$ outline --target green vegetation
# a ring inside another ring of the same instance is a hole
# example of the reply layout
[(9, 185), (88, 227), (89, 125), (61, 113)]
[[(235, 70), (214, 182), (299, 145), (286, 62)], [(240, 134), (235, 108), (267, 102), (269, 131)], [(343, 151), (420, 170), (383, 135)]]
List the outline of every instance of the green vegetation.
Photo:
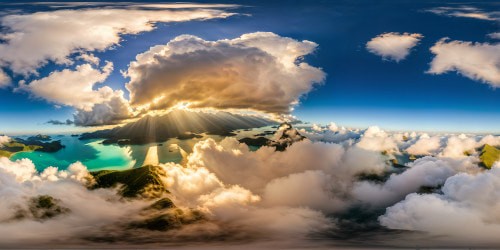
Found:
[(165, 187), (161, 179), (165, 174), (164, 170), (157, 166), (148, 165), (148, 166), (121, 171), (111, 170), (104, 170), (91, 173), (95, 180), (95, 184), (90, 188), (106, 188), (115, 187), (119, 185), (122, 185), (119, 192), (124, 197), (136, 197), (140, 196), (150, 198), (156, 198), (161, 196), (168, 191)]
[(491, 168), (496, 161), (500, 160), (500, 150), (494, 147), (487, 144), (485, 144), (482, 149), (480, 155), (480, 165), (489, 169)]
[(37, 134), (39, 135), (28, 137), (27, 141), (28, 140), (33, 141), (49, 141), (53, 139), (49, 136), (47, 135)]
[(33, 151), (37, 150), (42, 148), (42, 146), (36, 145), (27, 145), (23, 143), (18, 142), (14, 140), (10, 142), (3, 145), (4, 146), (0, 148), (0, 157), (9, 157), (13, 154), (18, 152)]

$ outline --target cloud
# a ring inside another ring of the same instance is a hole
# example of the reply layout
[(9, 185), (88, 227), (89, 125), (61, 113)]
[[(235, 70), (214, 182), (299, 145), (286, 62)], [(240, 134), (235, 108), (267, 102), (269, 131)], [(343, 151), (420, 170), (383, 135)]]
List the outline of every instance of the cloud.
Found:
[(371, 126), (364, 132), (357, 144), (357, 146), (366, 150), (380, 151), (398, 151), (397, 143), (396, 139), (386, 132), (376, 126)]
[[(123, 201), (116, 194), (115, 190), (111, 189), (88, 190), (85, 185), (88, 180), (88, 172), (84, 166), (79, 163), (72, 164), (67, 170), (59, 170), (53, 167), (46, 168), (41, 174), (37, 172), (33, 163), (27, 159), (12, 161), (4, 157), (0, 159), (0, 197), (3, 201), (0, 205), (0, 240), (2, 246), (10, 248), (22, 244), (26, 246), (42, 244), (62, 244), (82, 242), (82, 238), (91, 235), (98, 235), (104, 232), (103, 226), (117, 223), (130, 216), (139, 212), (147, 203), (140, 201)], [(19, 216), (22, 211), (30, 211), (28, 206), (30, 199), (42, 195), (48, 195), (59, 201), (61, 206), (69, 211), (49, 219), (40, 221), (35, 218)]]
[(460, 17), (477, 19), (491, 21), (500, 21), (500, 13), (494, 11), (492, 12), (484, 11), (478, 8), (467, 6), (463, 6), (459, 7), (441, 7), (433, 8), (426, 11), (439, 15), (442, 15), (450, 17)]
[[(174, 195), (175, 203), (190, 207), (196, 207), (212, 220), (223, 223), (224, 228), (237, 228), (238, 234), (249, 235), (246, 237), (261, 237), (272, 238), (301, 237), (312, 232), (334, 227), (333, 221), (327, 218), (322, 212), (302, 206), (312, 200), (303, 200), (295, 205), (289, 202), (276, 204), (270, 203), (262, 203), (262, 198), (251, 190), (241, 186), (222, 182), (216, 174), (200, 164), (194, 155), (189, 157), (189, 162), (184, 166), (172, 163), (160, 164), (166, 173), (163, 181), (170, 192)], [(199, 145), (195, 150), (204, 150), (203, 145)], [(275, 197), (265, 197), (269, 201), (273, 201)], [(329, 201), (315, 200), (324, 204)], [(215, 231), (223, 232), (222, 228)], [(195, 152), (192, 154), (197, 154), (205, 152)], [(225, 164), (221, 160), (218, 164)], [(209, 143), (215, 143), (212, 141), (205, 141)], [(207, 145), (201, 142), (199, 144)]]
[(488, 34), (488, 38), (489, 36), (490, 38), (500, 40), (500, 32), (496, 32)]
[(441, 138), (437, 136), (430, 137), (426, 134), (422, 134), (416, 142), (406, 149), (406, 153), (407, 152), (414, 155), (428, 155), (432, 154), (439, 149), (440, 149), (441, 145)]
[(379, 218), (381, 224), (392, 229), (414, 230), (423, 231), (435, 235), (444, 235), (460, 242), (485, 244), (498, 243), (498, 235), (500, 231), (500, 216), (498, 212), (500, 207), (498, 191), (500, 187), (500, 169), (494, 169), (475, 174), (467, 173), (460, 173), (447, 179), (442, 189), (442, 194), (430, 194), (424, 195), (410, 194), (406, 199), (387, 209), (386, 213)]
[(67, 119), (66, 121), (54, 120), (50, 120), (46, 122), (47, 124), (58, 125), (71, 125), (75, 123), (71, 120)]
[(455, 71), (471, 79), (489, 84), (494, 87), (500, 86), (500, 44), (476, 43), (461, 41), (451, 41), (447, 38), (443, 38), (436, 43), (430, 50), (435, 56), (430, 65), (430, 69), (426, 72), (433, 74), (442, 74), (451, 71)]
[(0, 70), (0, 89), (5, 88), (11, 85), (11, 79), (1, 68)]
[(78, 110), (73, 116), (74, 120), (74, 124), (78, 126), (95, 126), (104, 125), (117, 124), (121, 122), (126, 119), (133, 117), (134, 115), (129, 105), (128, 101), (123, 97), (124, 93), (120, 90), (114, 92), (114, 95), (110, 99), (105, 101), (101, 103), (94, 104), (91, 110)]
[[(90, 64), (84, 64), (76, 66), (75, 70), (66, 69), (52, 72), (46, 77), (31, 82), (26, 84), (22, 84), (15, 90), (29, 92), (33, 97), (42, 98), (50, 102), (75, 107), (77, 110), (75, 114), (73, 123), (78, 126), (90, 126), (116, 124), (132, 116), (132, 112), (122, 90), (113, 90), (108, 86), (104, 86), (94, 89), (97, 84), (104, 82), (111, 73), (113, 69), (113, 63), (107, 62), (100, 70)], [(57, 121), (49, 122), (58, 125)], [(65, 124), (71, 124), (66, 121)]]
[(96, 90), (92, 89), (96, 84), (104, 82), (113, 70), (113, 64), (107, 61), (105, 65), (102, 69), (95, 68), (90, 64), (84, 64), (76, 66), (75, 70), (66, 69), (52, 72), (46, 77), (33, 81), (27, 84), (20, 84), (18, 90), (26, 91), (36, 97), (42, 98), (50, 102), (74, 107), (78, 109), (89, 110), (97, 103), (101, 103), (111, 98), (116, 93), (110, 87), (104, 86)]
[(4, 146), (3, 145), (11, 141), (11, 138), (8, 136), (4, 135), (0, 135), (0, 148)]
[(373, 38), (366, 44), (366, 49), (373, 54), (381, 56), (383, 59), (392, 60), (398, 62), (406, 58), (409, 54), (412, 48), (416, 46), (423, 37), (421, 34), (415, 33), (412, 34), (408, 33), (402, 33), (404, 34), (392, 32), (388, 33), (384, 33)]
[(318, 45), (309, 41), (298, 41), (290, 38), (282, 37), (272, 33), (258, 32), (243, 35), (237, 38), (214, 41), (207, 41), (197, 37), (188, 35), (177, 36), (165, 45), (154, 46), (148, 51), (137, 56), (135, 61), (131, 62), (126, 74), (130, 78), (130, 82), (126, 85), (131, 97), (131, 104), (135, 106), (147, 106), (151, 109), (164, 109), (173, 107), (179, 104), (188, 104), (192, 108), (247, 109), (279, 114), (288, 114), (293, 106), (298, 103), (301, 96), (307, 93), (313, 88), (314, 84), (323, 82), (325, 75), (321, 69), (313, 67), (301, 61), (302, 57), (313, 52)]
[(223, 18), (234, 15), (221, 10), (196, 8), (179, 10), (159, 9), (143, 9), (137, 8), (133, 9), (115, 8), (87, 8), (72, 10), (67, 9), (45, 12), (38, 12), (27, 14), (6, 15), (1, 18), (1, 23), (5, 31), (0, 34), (0, 38), (6, 42), (0, 45), (0, 65), (7, 66), (14, 72), (20, 74), (27, 74), (36, 73), (37, 69), (51, 61), (57, 64), (73, 64), (72, 54), (106, 50), (115, 45), (119, 44), (121, 40), (121, 35), (138, 33), (153, 30), (156, 22), (183, 22), (193, 20), (202, 20), (216, 18)]
[(480, 170), (475, 162), (475, 159), (471, 157), (463, 159), (439, 158), (429, 156), (419, 159), (407, 165), (409, 168), (403, 172), (398, 174), (391, 174), (388, 180), (381, 184), (365, 181), (357, 183), (353, 191), (354, 197), (362, 202), (377, 206), (383, 206), (391, 205), (399, 201), (407, 195), (411, 193), (418, 192), (421, 187), (432, 187), (436, 188), (444, 184), (449, 177), (461, 172), (476, 172)]
[[(181, 211), (199, 211), (204, 215), (204, 220), (164, 232), (130, 228), (130, 223), (156, 215), (144, 210), (152, 201), (137, 199), (129, 200), (118, 197), (115, 189), (88, 190), (85, 185), (92, 181), (86, 168), (80, 163), (73, 164), (65, 171), (50, 166), (40, 173), (30, 160), (11, 161), (7, 158), (0, 158), (0, 241), (3, 246), (20, 242), (27, 244), (65, 244), (74, 245), (87, 244), (91, 241), (145, 244), (164, 242), (184, 242), (188, 239), (206, 240), (265, 239), (280, 241), (294, 239), (298, 241), (314, 233), (328, 234), (344, 230), (342, 221), (360, 206), (368, 214), (378, 216), (381, 209), (391, 205), (379, 220), (382, 225), (394, 229), (417, 230), (437, 234), (443, 233), (455, 237), (462, 237), (455, 229), (458, 225), (448, 226), (449, 221), (437, 218), (449, 218), (453, 221), (470, 222), (476, 231), (468, 239), (493, 239), (493, 233), (484, 238), (475, 238), (481, 232), (500, 222), (500, 215), (496, 213), (498, 204), (495, 191), (500, 184), (500, 162), (490, 171), (479, 168), (477, 146), (486, 143), (500, 147), (500, 136), (442, 134), (431, 137), (425, 134), (386, 132), (377, 127), (360, 130), (336, 127), (331, 130), (319, 125), (319, 129), (308, 132), (307, 136), (316, 139), (296, 141), (284, 151), (277, 151), (271, 147), (262, 147), (254, 151), (233, 137), (217, 141), (210, 139), (197, 142), (181, 164), (169, 163), (158, 164), (165, 174), (160, 178), (170, 193), (166, 194)], [(20, 209), (27, 209), (30, 198), (47, 194), (58, 200), (59, 204), (71, 212), (42, 221), (32, 216), (21, 219), (12, 219)], [(387, 161), (415, 145), (414, 150), (427, 151), (431, 155), (406, 163), (404, 167), (393, 167)], [(421, 144), (430, 138), (442, 138), (438, 148), (425, 148)], [(441, 192), (425, 195), (417, 195), (422, 186), (439, 190), (442, 185)], [(361, 174), (381, 177), (375, 180), (362, 179)], [(470, 147), (474, 151), (468, 156), (458, 153)], [(333, 138), (338, 139), (338, 143), (323, 142)]]

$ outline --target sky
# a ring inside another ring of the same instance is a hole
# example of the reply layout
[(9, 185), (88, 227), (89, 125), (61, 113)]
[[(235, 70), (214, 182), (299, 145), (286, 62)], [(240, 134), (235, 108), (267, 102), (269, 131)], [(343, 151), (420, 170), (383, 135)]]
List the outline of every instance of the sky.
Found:
[[(240, 1), (231, 3), (204, 1), (199, 4), (163, 5), (154, 2), (129, 4), (115, 3), (0, 3), (0, 134), (39, 133), (61, 133), (94, 130), (96, 125), (116, 124), (151, 112), (164, 110), (188, 103), (190, 107), (253, 110), (282, 117), (292, 115), (303, 121), (324, 124), (332, 121), (345, 126), (362, 128), (374, 125), (390, 130), (401, 130), (499, 133), (500, 112), (498, 108), (500, 79), (499, 4), (495, 1), (357, 1)], [(70, 125), (52, 125), (49, 120), (62, 122)]]

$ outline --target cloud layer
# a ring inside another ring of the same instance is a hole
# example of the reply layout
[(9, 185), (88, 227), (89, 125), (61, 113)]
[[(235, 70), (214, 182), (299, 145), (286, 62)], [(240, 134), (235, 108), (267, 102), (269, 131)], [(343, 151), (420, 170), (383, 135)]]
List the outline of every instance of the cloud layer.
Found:
[(150, 109), (163, 109), (186, 103), (192, 108), (249, 109), (271, 113), (289, 113), (292, 107), (298, 103), (300, 97), (310, 91), (315, 83), (321, 83), (324, 79), (325, 75), (323, 71), (300, 61), (302, 57), (313, 52), (318, 45), (309, 41), (298, 41), (271, 33), (260, 32), (241, 35), (241, 37), (229, 40), (207, 41), (194, 36), (184, 35), (175, 38), (165, 45), (159, 45), (136, 57), (136, 61), (132, 62), (126, 74), (131, 79), (127, 86), (131, 96), (131, 104), (135, 106), (148, 105)]
[(366, 45), (367, 50), (372, 53), (380, 56), (384, 59), (391, 60), (398, 62), (406, 58), (409, 54), (412, 48), (416, 46), (423, 37), (421, 34), (415, 33), (412, 34), (408, 33), (401, 33), (392, 32), (380, 34), (376, 37), (372, 38)]
[[(153, 242), (180, 242), (213, 239), (233, 240), (268, 239), (280, 242), (293, 240), (299, 243), (310, 234), (319, 233), (334, 236), (352, 228), (346, 227), (342, 217), (353, 213), (357, 208), (380, 217), (380, 224), (388, 228), (421, 231), (445, 236), (448, 244), (458, 239), (495, 245), (500, 216), (495, 215), (498, 164), (490, 171), (478, 166), (479, 148), (486, 143), (500, 147), (500, 136), (442, 134), (430, 136), (423, 133), (393, 133), (374, 127), (363, 130), (344, 128), (331, 124), (300, 129), (300, 133), (309, 138), (294, 143), (282, 152), (270, 147), (262, 147), (255, 151), (233, 138), (226, 138), (218, 142), (212, 139), (196, 142), (191, 153), (186, 155), (182, 164), (164, 163), (158, 164), (165, 172), (161, 180), (170, 193), (165, 195), (173, 200), (177, 207), (186, 211), (194, 209), (203, 213), (205, 220), (168, 231), (137, 230), (128, 226), (134, 221), (152, 216), (143, 209), (150, 203), (143, 199), (129, 200), (120, 199), (114, 189), (87, 190), (85, 184), (92, 182), (85, 167), (77, 162), (64, 171), (49, 167), (39, 174), (30, 160), (13, 161), (0, 157), (0, 183), (10, 188), (0, 188), (0, 218), (0, 240), (5, 245), (21, 241), (29, 245), (52, 243), (56, 244), (84, 244), (94, 240), (117, 239), (125, 243), (146, 244)], [(40, 195), (52, 195), (68, 213), (42, 221), (33, 216), (12, 220), (17, 211), (27, 206), (30, 199)], [(395, 165), (392, 161), (408, 156), (410, 150), (430, 155)], [(436, 219), (444, 218), (473, 226), (465, 233), (456, 229), (458, 224)], [(422, 145), (438, 137), (437, 143), (428, 148)], [(412, 235), (398, 234), (403, 241)], [(423, 190), (430, 190), (430, 194), (419, 194)], [(492, 233), (477, 233), (489, 229)], [(362, 223), (378, 223), (374, 220)]]

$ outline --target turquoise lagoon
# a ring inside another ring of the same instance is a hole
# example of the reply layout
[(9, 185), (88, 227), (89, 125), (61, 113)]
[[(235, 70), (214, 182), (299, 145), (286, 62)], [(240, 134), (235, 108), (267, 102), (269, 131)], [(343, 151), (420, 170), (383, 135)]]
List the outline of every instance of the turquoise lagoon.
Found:
[[(55, 140), (59, 140), (66, 147), (54, 153), (39, 152), (35, 151), (31, 152), (22, 152), (14, 154), (10, 159), (15, 160), (26, 158), (30, 159), (35, 165), (38, 171), (42, 171), (51, 165), (60, 169), (65, 169), (71, 164), (79, 161), (92, 171), (106, 169), (123, 170), (142, 166), (149, 148), (155, 146), (157, 147), (158, 157), (159, 162), (164, 163), (169, 162), (180, 163), (183, 159), (184, 153), (191, 153), (193, 146), (198, 142), (210, 138), (220, 142), (224, 137), (220, 136), (202, 134), (203, 138), (196, 138), (185, 140), (180, 140), (175, 138), (159, 143), (153, 143), (138, 145), (132, 145), (120, 146), (115, 144), (107, 145), (102, 144), (103, 139), (81, 140), (76, 137), (65, 135), (50, 135)], [(266, 130), (273, 130), (270, 126), (256, 129), (236, 131), (236, 139), (253, 136)], [(251, 147), (250, 150), (256, 150), (256, 147)]]

